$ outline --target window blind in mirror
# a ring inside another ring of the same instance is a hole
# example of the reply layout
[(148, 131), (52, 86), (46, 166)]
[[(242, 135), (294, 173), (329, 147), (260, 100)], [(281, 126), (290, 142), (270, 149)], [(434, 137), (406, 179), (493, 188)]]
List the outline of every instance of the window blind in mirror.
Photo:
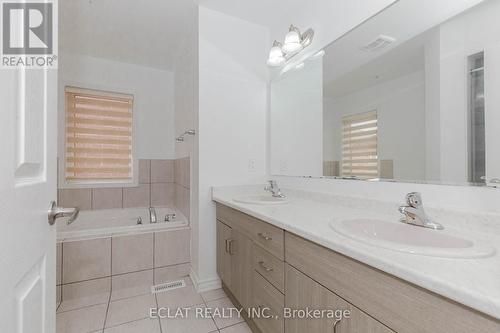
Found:
[(342, 177), (353, 177), (363, 179), (369, 179), (378, 178), (378, 167), (377, 136), (378, 132), (377, 117), (377, 111), (372, 111), (364, 113), (342, 117)]

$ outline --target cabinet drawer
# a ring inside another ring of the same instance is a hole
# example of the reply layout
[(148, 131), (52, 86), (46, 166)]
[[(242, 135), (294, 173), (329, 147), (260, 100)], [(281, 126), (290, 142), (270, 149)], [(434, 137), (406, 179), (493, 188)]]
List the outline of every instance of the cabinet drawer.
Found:
[(284, 291), (284, 262), (275, 257), (271, 254), (254, 243), (253, 248), (253, 265), (254, 269), (260, 273), (266, 279), (278, 289), (283, 293)]
[(236, 228), (246, 234), (254, 241), (279, 259), (284, 261), (284, 230), (281, 229), (231, 208), (217, 203), (217, 218), (231, 227)]
[(254, 309), (269, 309), (262, 312), (266, 316), (271, 316), (271, 318), (253, 317), (254, 322), (262, 332), (269, 333), (284, 333), (284, 321), (283, 317), (284, 301), (284, 295), (281, 293), (259, 274), (258, 272), (254, 271), (253, 274), (254, 275), (253, 286), (254, 291), (253, 296)]
[[(286, 233), (286, 255), (288, 263), (372, 317), (399, 333), (468, 333), (472, 332), (491, 333), (500, 333), (500, 321), (470, 309), (450, 300), (378, 270), (290, 233)], [(289, 280), (287, 275), (287, 297)]]

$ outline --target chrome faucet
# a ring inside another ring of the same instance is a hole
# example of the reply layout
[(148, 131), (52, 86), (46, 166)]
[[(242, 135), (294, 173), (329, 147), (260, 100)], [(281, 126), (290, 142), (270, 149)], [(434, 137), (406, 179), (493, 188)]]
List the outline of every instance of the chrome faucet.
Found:
[(150, 223), (157, 223), (157, 219), (156, 214), (154, 207), (150, 207), (149, 209), (150, 219)]
[(400, 220), (400, 222), (422, 227), (438, 230), (445, 229), (442, 225), (438, 223), (433, 221), (430, 217), (428, 217), (424, 209), (421, 194), (416, 192), (411, 192), (406, 195), (407, 206), (403, 206), (399, 207), (399, 212), (406, 216)]
[(175, 220), (176, 218), (176, 214), (174, 213), (169, 213), (171, 214), (166, 214), (164, 220), (166, 222), (170, 222)]
[(285, 195), (281, 193), (281, 191), (278, 186), (276, 181), (274, 180), (269, 180), (269, 185), (264, 188), (264, 190), (271, 192), (273, 197), (280, 198), (285, 198)]

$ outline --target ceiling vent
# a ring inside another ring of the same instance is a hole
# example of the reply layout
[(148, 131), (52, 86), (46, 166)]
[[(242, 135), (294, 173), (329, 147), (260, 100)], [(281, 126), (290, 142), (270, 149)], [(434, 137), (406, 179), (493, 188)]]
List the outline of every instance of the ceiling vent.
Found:
[(371, 42), (365, 46), (361, 48), (363, 50), (373, 52), (379, 51), (385, 48), (396, 41), (396, 39), (392, 37), (383, 35), (380, 35), (375, 39)]

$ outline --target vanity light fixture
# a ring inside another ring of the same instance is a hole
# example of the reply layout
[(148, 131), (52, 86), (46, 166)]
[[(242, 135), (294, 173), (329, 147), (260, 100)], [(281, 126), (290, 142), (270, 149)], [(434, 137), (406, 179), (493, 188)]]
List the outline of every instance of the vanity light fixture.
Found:
[(273, 46), (270, 51), (269, 57), (267, 62), (269, 66), (276, 67), (276, 66), (280, 66), (285, 62), (285, 58), (283, 53), (282, 50), (282, 44), (279, 42), (275, 40), (273, 44)]
[(310, 29), (307, 30), (302, 34), (299, 29), (293, 25), (291, 25), (288, 32), (285, 37), (284, 43), (282, 44), (275, 40), (271, 49), (267, 63), (270, 67), (278, 67), (282, 65), (287, 61), (311, 44), (314, 36), (314, 30)]

